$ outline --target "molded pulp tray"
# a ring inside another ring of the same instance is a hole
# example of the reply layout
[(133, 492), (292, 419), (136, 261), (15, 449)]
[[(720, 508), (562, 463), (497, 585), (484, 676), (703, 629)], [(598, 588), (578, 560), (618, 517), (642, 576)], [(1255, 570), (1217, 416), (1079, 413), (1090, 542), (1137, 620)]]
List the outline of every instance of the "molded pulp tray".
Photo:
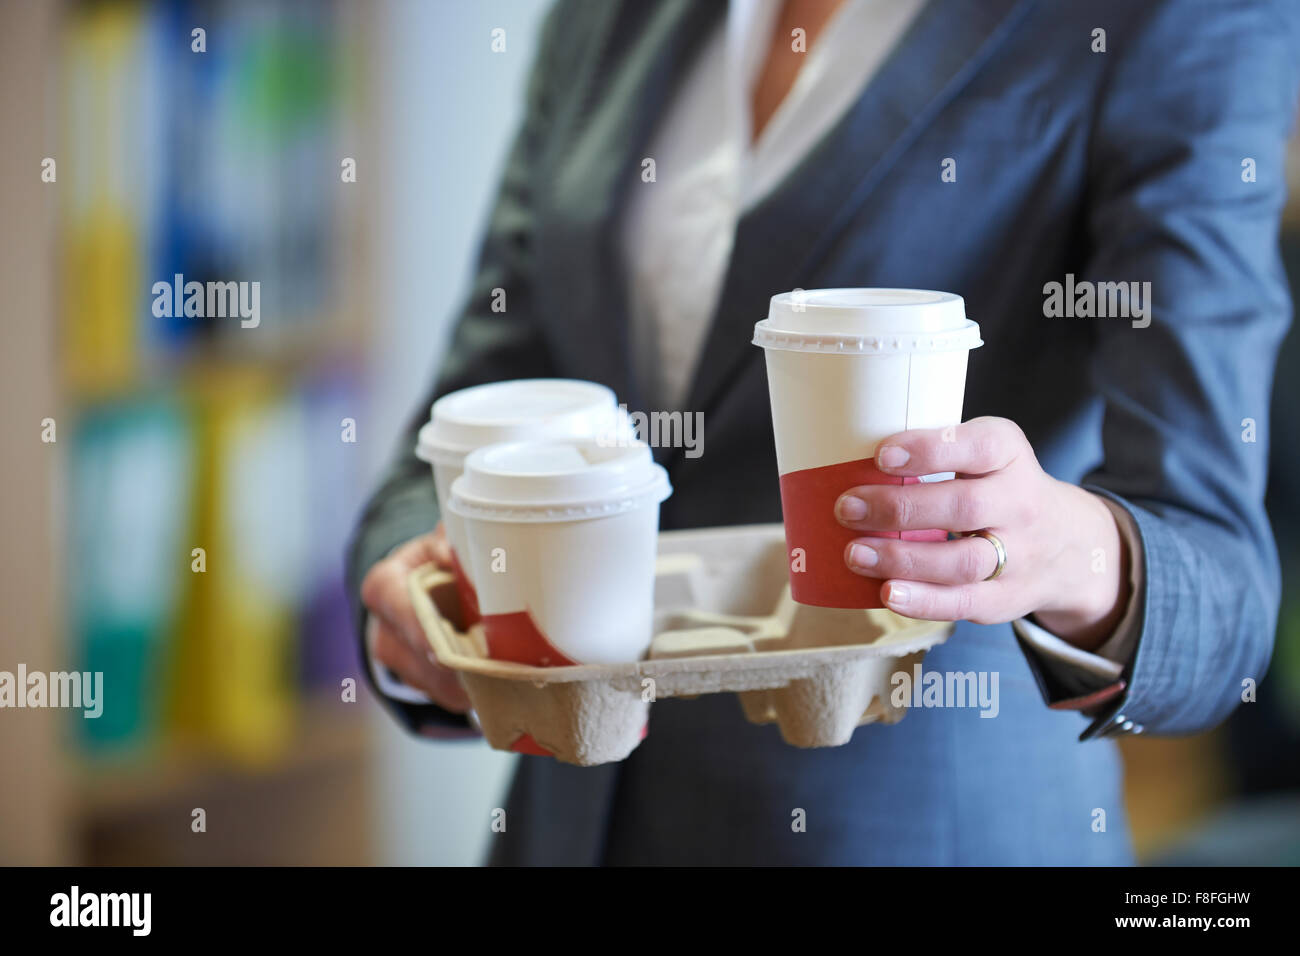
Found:
[(776, 722), (785, 741), (800, 748), (846, 744), (857, 725), (874, 722), (896, 723), (905, 713), (890, 702), (891, 677), (897, 670), (909, 673), (927, 650), (948, 638), (952, 624), (910, 620), (887, 610), (846, 610), (797, 605), (790, 599), (784, 533), (778, 524), (661, 533), (656, 578), (656, 634), (647, 659), (633, 663), (580, 665), (544, 668), (488, 659), (480, 624), (462, 632), (454, 624), (459, 608), (451, 575), (430, 564), (412, 571), (409, 584), (417, 612), (438, 662), (458, 672), (487, 740), (495, 749), (549, 754), (569, 764), (592, 765), (625, 759), (645, 735), (652, 700), (736, 692), (747, 720), (757, 724)]

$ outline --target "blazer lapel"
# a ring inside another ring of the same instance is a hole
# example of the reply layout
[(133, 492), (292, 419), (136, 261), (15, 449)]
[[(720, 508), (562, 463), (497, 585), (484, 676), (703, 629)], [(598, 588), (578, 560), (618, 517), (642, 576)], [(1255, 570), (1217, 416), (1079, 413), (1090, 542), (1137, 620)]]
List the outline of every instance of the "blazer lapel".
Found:
[(583, 90), (556, 123), (549, 200), (540, 224), (538, 267), (546, 274), (566, 277), (544, 308), (558, 320), (552, 325), (562, 357), (582, 357), (570, 367), (573, 374), (590, 376), (592, 368), (631, 408), (639, 408), (642, 400), (634, 377), (622, 265), (618, 253), (617, 225), (630, 188), (639, 182), (641, 163), (655, 127), (702, 40), (725, 13), (726, 3), (667, 0), (656, 3), (609, 3), (602, 8), (606, 19), (595, 28), (603, 33), (594, 67), (575, 64), (575, 78)]
[(706, 412), (755, 354), (750, 343), (753, 324), (767, 315), (768, 301), (773, 294), (805, 285), (854, 213), (881, 180), (889, 167), (939, 111), (966, 83), (1033, 0), (932, 0), (917, 18), (853, 106), (778, 188), (744, 215), (738, 223), (732, 255), (720, 298), (696, 371), (687, 409)]

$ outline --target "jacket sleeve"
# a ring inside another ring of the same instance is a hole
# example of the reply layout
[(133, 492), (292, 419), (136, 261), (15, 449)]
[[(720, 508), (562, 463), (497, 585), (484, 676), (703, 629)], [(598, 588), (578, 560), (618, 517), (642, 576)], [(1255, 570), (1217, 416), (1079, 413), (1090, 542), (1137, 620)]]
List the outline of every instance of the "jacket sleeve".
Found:
[[(540, 147), (550, 120), (555, 61), (564, 29), (564, 3), (557, 4), (547, 15), (528, 82), (522, 123), (509, 152), (498, 193), (488, 223), (467, 303), (458, 321), (437, 384), (418, 404), (376, 492), (371, 496), (353, 533), (346, 559), (347, 586), (353, 603), (364, 673), (372, 688), (399, 721), (415, 732), (428, 725), (466, 726), (466, 719), (430, 704), (418, 704), (384, 695), (374, 681), (365, 633), (365, 610), (359, 599), (361, 582), (369, 568), (402, 542), (433, 529), (439, 520), (430, 468), (414, 456), (416, 436), (436, 397), (471, 385), (506, 379), (553, 376), (554, 366), (533, 308), (533, 197)], [(505, 310), (493, 311), (500, 296), (503, 290)]]
[(1083, 483), (1129, 510), (1140, 534), (1145, 581), (1136, 654), (1127, 667), (1128, 693), (1098, 716), (1091, 733), (1132, 729), (1174, 734), (1200, 731), (1221, 722), (1242, 698), (1244, 682), (1262, 680), (1272, 651), (1280, 588), (1277, 555), (1263, 501), (1267, 476), (1270, 392), (1277, 352), (1292, 310), (1278, 249), (1279, 220), (1285, 197), (1284, 149), (1296, 108), (1298, 26), (1290, 3), (1204, 3), (1151, 5), (1141, 28), (1109, 40), (1117, 61), (1092, 121), (1088, 183), (1088, 257), (1082, 280), (1146, 284), (1148, 318), (1097, 318), (1092, 375), (1104, 403), (1104, 461)]

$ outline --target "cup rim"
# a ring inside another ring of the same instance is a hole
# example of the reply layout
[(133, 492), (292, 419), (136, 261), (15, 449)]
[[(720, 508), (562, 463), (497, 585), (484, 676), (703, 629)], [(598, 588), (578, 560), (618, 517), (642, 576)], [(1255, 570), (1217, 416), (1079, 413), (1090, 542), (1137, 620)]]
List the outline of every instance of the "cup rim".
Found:
[(778, 328), (770, 317), (756, 323), (752, 343), (767, 350), (850, 355), (898, 355), (918, 353), (934, 353), (969, 350), (982, 346), (978, 324), (966, 318), (960, 327), (941, 332), (864, 334), (833, 332), (818, 333)]

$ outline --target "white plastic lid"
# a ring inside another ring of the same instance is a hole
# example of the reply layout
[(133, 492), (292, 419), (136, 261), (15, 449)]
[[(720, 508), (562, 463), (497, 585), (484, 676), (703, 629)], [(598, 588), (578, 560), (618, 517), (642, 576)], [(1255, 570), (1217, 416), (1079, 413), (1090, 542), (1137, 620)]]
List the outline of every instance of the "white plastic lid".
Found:
[(502, 521), (527, 522), (567, 521), (608, 516), (665, 500), (672, 492), (665, 469), (653, 461), (649, 447), (642, 442), (628, 442), (612, 446), (594, 441), (554, 442), (516, 442), (493, 445), (476, 450), (465, 459), (464, 472), (452, 485), (450, 509), (462, 516)]
[(471, 387), (444, 396), (433, 404), (429, 421), (419, 432), (416, 453), (421, 460), (433, 463), (459, 465), (467, 454), (485, 445), (528, 439), (596, 438), (613, 427), (619, 416), (615, 395), (609, 388), (595, 383), (568, 379), (522, 379)]
[(772, 296), (768, 318), (756, 323), (753, 344), (772, 349), (853, 354), (881, 354), (969, 349), (982, 345), (977, 324), (965, 317), (963, 297), (947, 292), (905, 289), (843, 289), (797, 290)]

